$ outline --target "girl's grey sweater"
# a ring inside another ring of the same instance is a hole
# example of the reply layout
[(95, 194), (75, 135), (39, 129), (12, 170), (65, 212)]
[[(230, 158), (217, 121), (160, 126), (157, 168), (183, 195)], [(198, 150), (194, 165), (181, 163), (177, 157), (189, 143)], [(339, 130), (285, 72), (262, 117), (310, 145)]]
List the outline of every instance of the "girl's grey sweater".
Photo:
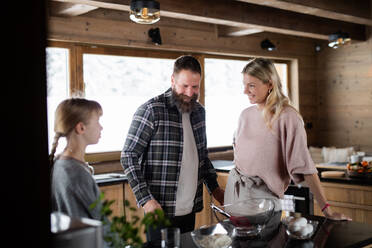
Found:
[(82, 162), (72, 158), (63, 157), (59, 159), (54, 163), (52, 175), (52, 205), (53, 211), (60, 211), (70, 216), (79, 218), (84, 217), (92, 219), (100, 220), (101, 216), (100, 214), (99, 203), (95, 209), (89, 208), (92, 203), (96, 202), (99, 197), (100, 193), (99, 189), (94, 179), (90, 173), (88, 168)]

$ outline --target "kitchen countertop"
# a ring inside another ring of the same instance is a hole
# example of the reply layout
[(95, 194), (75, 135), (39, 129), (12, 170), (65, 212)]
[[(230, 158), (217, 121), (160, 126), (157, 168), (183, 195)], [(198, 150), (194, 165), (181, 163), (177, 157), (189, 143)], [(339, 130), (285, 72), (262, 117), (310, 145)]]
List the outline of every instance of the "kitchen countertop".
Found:
[(98, 174), (93, 176), (96, 181), (96, 183), (99, 185), (97, 186), (102, 186), (116, 184), (127, 182), (127, 177), (122, 173), (107, 173), (103, 174)]
[[(324, 178), (320, 176), (320, 172), (328, 170), (333, 170), (333, 167), (328, 168), (325, 166), (317, 166), (318, 171), (319, 171), (320, 180), (323, 182), (342, 183), (346, 184), (350, 184), (366, 186), (372, 186), (372, 179), (364, 178), (358, 178), (350, 177), (347, 175), (343, 176), (345, 177), (335, 178)], [(228, 173), (234, 166), (233, 161), (229, 160), (211, 160), (212, 163), (217, 172), (224, 172)]]
[[(288, 235), (286, 234), (284, 226), (280, 223), (278, 223), (277, 228), (272, 230), (272, 234), (266, 236), (269, 238), (259, 239), (261, 238), (245, 240), (233, 240), (232, 248), (249, 247), (287, 247), (285, 248), (299, 247), (303, 248), (308, 247), (336, 247), (341, 248), (346, 247), (350, 248), (357, 247), (363, 247), (372, 244), (372, 225), (350, 221), (331, 221), (327, 220), (323, 217), (310, 215), (302, 215), (311, 220), (315, 220), (319, 222), (317, 229), (311, 239), (304, 241), (289, 239)], [(192, 239), (190, 232), (181, 235), (181, 247), (197, 248)]]
[[(102, 186), (127, 182), (127, 177), (122, 173), (108, 173), (104, 174), (93, 175), (96, 181), (99, 186)], [(356, 178), (345, 175), (344, 177), (336, 178), (324, 178), (320, 176), (320, 180), (323, 182), (341, 183), (348, 184), (367, 186), (372, 186), (372, 179), (362, 178)], [(217, 172), (223, 172), (228, 173), (235, 166), (231, 160), (211, 160), (212, 163)], [(321, 167), (317, 167), (319, 174), (323, 171), (330, 170), (334, 169), (329, 169), (323, 166), (319, 166)]]

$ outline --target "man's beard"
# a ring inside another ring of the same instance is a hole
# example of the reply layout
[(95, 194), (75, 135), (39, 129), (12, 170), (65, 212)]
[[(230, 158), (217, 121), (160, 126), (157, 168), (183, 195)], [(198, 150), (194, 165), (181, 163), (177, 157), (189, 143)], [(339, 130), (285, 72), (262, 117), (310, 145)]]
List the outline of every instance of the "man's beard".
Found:
[[(187, 96), (183, 94), (178, 94), (173, 88), (172, 91), (172, 96), (174, 103), (177, 107), (182, 113), (188, 113), (190, 112), (195, 108), (197, 99), (198, 99), (198, 94), (194, 94), (190, 97)], [(187, 100), (189, 101), (186, 101)]]

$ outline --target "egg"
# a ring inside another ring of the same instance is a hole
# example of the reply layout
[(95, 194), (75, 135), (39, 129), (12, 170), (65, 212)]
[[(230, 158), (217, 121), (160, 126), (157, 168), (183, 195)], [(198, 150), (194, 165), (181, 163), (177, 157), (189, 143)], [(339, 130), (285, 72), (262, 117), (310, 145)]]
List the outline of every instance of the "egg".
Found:
[(306, 236), (311, 233), (313, 232), (313, 225), (309, 224), (305, 224), (307, 225), (303, 227), (299, 230), (300, 235), (302, 236)]
[(306, 227), (307, 223), (307, 219), (303, 217), (299, 217), (301, 218), (295, 218), (291, 220), (290, 219), (289, 226), (289, 230), (292, 232), (298, 232), (304, 227)]
[(302, 227), (306, 226), (307, 222), (307, 219), (303, 217), (299, 217), (301, 218), (295, 218), (292, 222), (291, 220), (292, 225), (296, 225), (297, 226)]
[(289, 230), (292, 232), (296, 232), (300, 231), (301, 227), (297, 225), (289, 225)]

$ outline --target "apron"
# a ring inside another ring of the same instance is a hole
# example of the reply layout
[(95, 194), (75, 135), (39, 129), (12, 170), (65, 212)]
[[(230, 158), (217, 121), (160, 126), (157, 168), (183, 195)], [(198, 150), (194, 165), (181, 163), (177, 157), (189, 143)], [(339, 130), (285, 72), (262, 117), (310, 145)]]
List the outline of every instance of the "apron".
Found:
[(231, 169), (229, 175), (227, 183), (225, 190), (224, 199), (224, 204), (231, 204), (240, 201), (246, 200), (252, 198), (268, 198), (273, 200), (275, 204), (275, 211), (281, 211), (281, 202), (279, 198), (273, 193), (269, 189), (262, 179), (256, 176), (245, 176), (236, 168)]

